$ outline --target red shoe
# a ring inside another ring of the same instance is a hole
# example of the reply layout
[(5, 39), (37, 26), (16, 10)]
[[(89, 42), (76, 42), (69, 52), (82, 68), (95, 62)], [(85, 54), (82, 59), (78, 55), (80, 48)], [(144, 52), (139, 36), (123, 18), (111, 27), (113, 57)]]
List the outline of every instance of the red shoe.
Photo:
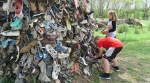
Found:
[(16, 0), (15, 5), (15, 12), (16, 14), (20, 14), (23, 8), (23, 1), (21, 0)]

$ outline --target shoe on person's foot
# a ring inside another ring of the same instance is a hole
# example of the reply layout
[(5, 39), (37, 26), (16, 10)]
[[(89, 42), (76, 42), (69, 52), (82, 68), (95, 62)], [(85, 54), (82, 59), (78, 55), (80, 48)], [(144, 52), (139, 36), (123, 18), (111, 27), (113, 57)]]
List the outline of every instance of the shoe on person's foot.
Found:
[(106, 73), (104, 73), (99, 76), (102, 78), (107, 79), (111, 79), (110, 74)]
[(121, 71), (119, 70), (121, 69), (117, 66), (112, 66), (113, 70), (117, 72)]

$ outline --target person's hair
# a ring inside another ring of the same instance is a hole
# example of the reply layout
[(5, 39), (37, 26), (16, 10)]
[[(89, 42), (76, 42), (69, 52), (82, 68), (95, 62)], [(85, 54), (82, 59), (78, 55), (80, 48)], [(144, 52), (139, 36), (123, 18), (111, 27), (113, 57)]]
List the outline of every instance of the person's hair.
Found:
[(117, 15), (115, 11), (111, 10), (112, 11), (109, 11), (108, 15), (112, 15), (112, 19), (110, 19), (108, 20), (117, 21)]
[(100, 36), (96, 36), (94, 39), (95, 44), (97, 40), (100, 39)]

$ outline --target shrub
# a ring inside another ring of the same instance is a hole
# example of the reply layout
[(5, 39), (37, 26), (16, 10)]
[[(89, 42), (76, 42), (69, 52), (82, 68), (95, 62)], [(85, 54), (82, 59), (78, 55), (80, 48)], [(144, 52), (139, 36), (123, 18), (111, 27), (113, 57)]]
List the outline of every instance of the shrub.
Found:
[(135, 33), (134, 31), (135, 34), (140, 34), (140, 30), (139, 29), (135, 29)]
[(129, 25), (127, 24), (120, 24), (118, 27), (118, 31), (117, 29), (118, 33), (120, 33), (128, 32)]
[(150, 23), (147, 28), (148, 28), (148, 31), (150, 31)]

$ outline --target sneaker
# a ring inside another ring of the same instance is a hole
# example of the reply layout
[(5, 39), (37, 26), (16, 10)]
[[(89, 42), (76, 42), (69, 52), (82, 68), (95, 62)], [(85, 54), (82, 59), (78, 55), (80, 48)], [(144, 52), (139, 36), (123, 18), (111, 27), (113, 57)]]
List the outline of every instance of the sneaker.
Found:
[(11, 23), (10, 22), (10, 26), (11, 26), (13, 30), (18, 30), (22, 28), (22, 19), (21, 19), (17, 17), (16, 17), (14, 21)]
[(117, 66), (112, 66), (113, 70), (117, 72), (121, 71), (119, 70), (121, 69)]
[(48, 77), (46, 73), (46, 64), (42, 61), (37, 65), (39, 65), (41, 73), (40, 74), (38, 79), (45, 82), (50, 82), (51, 81)]
[(62, 46), (62, 42), (58, 41), (57, 40), (57, 44), (55, 48), (56, 51), (65, 52), (68, 50), (68, 47), (64, 46)]
[(68, 43), (75, 44), (79, 42), (75, 40), (69, 40), (64, 42)]
[(55, 51), (55, 50), (51, 45), (47, 44), (45, 47), (47, 52), (54, 58), (57, 58), (57, 51)]
[(85, 67), (83, 70), (84, 74), (88, 75), (89, 77), (91, 75), (89, 71), (89, 66)]
[(48, 79), (48, 76), (44, 73), (40, 73), (39, 78), (37, 78), (41, 81), (46, 82), (50, 82), (51, 81), (49, 77)]
[(99, 76), (102, 78), (107, 79), (111, 79), (110, 74), (106, 73), (104, 73)]
[(58, 78), (59, 73), (61, 69), (60, 70), (60, 65), (55, 62), (57, 61), (54, 61), (53, 66), (52, 78), (55, 80), (59, 79)]
[(56, 45), (55, 50), (61, 52), (66, 52), (68, 49), (68, 47), (60, 45)]
[(0, 33), (1, 35), (6, 36), (20, 36), (20, 32), (18, 31), (4, 31)]
[(8, 11), (10, 7), (11, 0), (4, 0), (7, 1), (6, 3), (4, 2), (2, 7), (4, 11)]
[(80, 63), (87, 66), (88, 65), (83, 57), (80, 57), (79, 60)]
[(16, 48), (14, 45), (9, 45), (8, 48), (7, 53), (10, 54), (15, 52)]
[(20, 73), (19, 72), (18, 78), (20, 79), (22, 79), (26, 76), (24, 74)]
[(17, 62), (19, 58), (20, 54), (20, 50), (19, 46), (16, 46), (17, 52), (16, 58), (15, 62)]
[(61, 59), (69, 57), (69, 54), (67, 53), (58, 53), (58, 58)]
[(1, 44), (2, 48), (5, 48), (10, 45), (16, 45), (16, 40), (11, 39), (8, 39), (3, 41), (2, 42)]

